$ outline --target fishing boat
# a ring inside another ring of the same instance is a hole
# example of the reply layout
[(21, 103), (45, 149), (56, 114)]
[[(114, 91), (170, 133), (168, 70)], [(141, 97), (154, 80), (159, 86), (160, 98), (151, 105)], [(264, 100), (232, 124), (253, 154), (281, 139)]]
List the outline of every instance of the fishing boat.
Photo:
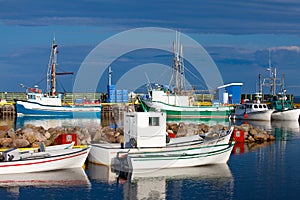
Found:
[(300, 112), (300, 109), (296, 108), (293, 107), (291, 100), (286, 100), (285, 97), (283, 97), (279, 99), (273, 98), (273, 100), (271, 100), (271, 107), (274, 111), (272, 114), (272, 120), (292, 121), (298, 121)]
[(1, 153), (0, 170), (0, 174), (5, 174), (26, 173), (48, 171), (59, 170), (64, 169), (77, 168), (82, 167), (90, 151), (90, 146), (82, 148), (78, 148), (58, 149), (50, 151), (41, 151), (37, 152), (27, 151), (21, 151), (15, 148), (9, 149)]
[(189, 90), (185, 90), (185, 82), (184, 67), (182, 47), (179, 40), (179, 36), (176, 35), (176, 40), (173, 44), (173, 52), (172, 73), (170, 85), (166, 86), (158, 84), (148, 85), (148, 98), (144, 98), (140, 99), (144, 110), (149, 111), (155, 111), (166, 112), (168, 121), (194, 120), (215, 119), (228, 119), (228, 117), (233, 108), (232, 106), (216, 104), (214, 104), (211, 106), (200, 106), (194, 103), (194, 95), (195, 91), (193, 89)]
[(52, 45), (51, 53), (47, 73), (47, 90), (44, 94), (41, 89), (39, 89), (37, 85), (31, 88), (27, 88), (22, 83), (21, 86), (26, 88), (26, 100), (15, 99), (15, 107), (17, 116), (39, 116), (43, 117), (48, 116), (54, 117), (85, 118), (100, 118), (101, 108), (100, 104), (93, 106), (80, 106), (62, 105), (62, 94), (57, 94), (56, 87), (56, 76), (63, 74), (72, 74), (71, 72), (59, 73), (56, 72), (57, 58), (57, 45), (54, 38)]
[[(234, 143), (230, 143), (230, 139), (233, 132), (233, 126), (228, 130), (222, 130), (218, 133), (202, 135), (196, 135), (176, 138), (166, 139), (166, 114), (162, 112), (129, 112), (124, 115), (124, 145), (116, 144), (103, 144), (99, 143), (95, 144), (91, 144), (91, 151), (88, 158), (89, 162), (110, 166), (113, 165), (119, 165), (123, 163), (125, 157), (127, 156), (131, 158), (132, 155), (149, 156), (157, 155), (165, 158), (186, 155), (186, 162), (189, 159), (199, 157), (203, 157), (205, 152), (207, 158), (201, 163), (197, 163), (196, 165), (204, 163), (210, 164), (214, 163), (227, 161)], [(188, 163), (177, 165), (182, 167), (187, 166), (195, 166), (189, 164)], [(210, 159), (209, 155), (215, 157), (215, 159)], [(157, 163), (160, 159), (156, 159)], [(219, 159), (217, 162), (217, 156)]]
[(233, 119), (250, 120), (265, 121), (269, 121), (271, 120), (271, 116), (273, 112), (273, 110), (268, 108), (267, 104), (265, 103), (260, 103), (260, 101), (252, 102), (248, 101), (250, 102), (245, 102), (235, 107), (234, 112), (232, 116)]
[[(287, 99), (285, 86), (284, 81), (284, 75), (282, 75), (281, 79), (277, 78), (277, 72), (276, 68), (272, 68), (270, 62), (270, 58), (269, 60), (269, 66), (268, 70), (270, 71), (270, 76), (269, 78), (265, 78), (262, 84), (262, 85), (269, 86), (270, 88), (271, 95), (270, 102), (270, 108), (273, 109), (273, 114), (272, 112), (271, 118), (272, 120), (293, 121), (298, 121), (300, 112), (300, 109), (296, 108), (294, 108), (291, 99)], [(280, 93), (277, 94), (277, 86), (281, 86), (281, 88)]]
[(174, 168), (191, 167), (204, 165), (221, 164), (227, 163), (231, 154), (232, 150), (234, 146), (234, 142), (228, 144), (214, 145), (207, 145), (194, 148), (188, 148), (184, 150), (179, 150), (156, 152), (133, 152), (119, 152), (117, 159), (119, 159), (122, 167), (124, 164), (125, 168), (134, 170), (139, 169), (146, 169), (169, 168)]

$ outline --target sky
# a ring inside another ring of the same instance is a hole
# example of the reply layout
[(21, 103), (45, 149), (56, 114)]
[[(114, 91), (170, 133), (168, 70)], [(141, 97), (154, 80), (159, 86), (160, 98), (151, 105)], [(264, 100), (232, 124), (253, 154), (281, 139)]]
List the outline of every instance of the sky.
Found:
[[(191, 40), (182, 40), (184, 56), (194, 59), (210, 61), (202, 66), (201, 73), (194, 74), (200, 66), (193, 66), (193, 61), (185, 60), (186, 70), (186, 77), (191, 85), (195, 85), (200, 89), (206, 89), (215, 84), (207, 82), (207, 73), (219, 83), (219, 73), (224, 84), (235, 82), (243, 82), (242, 93), (255, 93), (258, 89), (258, 73), (268, 79), (269, 53), (272, 67), (277, 69), (277, 76), (281, 77), (284, 73), (286, 92), (300, 96), (300, 36), (300, 2), (296, 0), (233, 0), (229, 1), (221, 0), (191, 0), (181, 1), (153, 0), (149, 1), (137, 0), (126, 1), (122, 0), (75, 0), (71, 1), (63, 0), (57, 1), (17, 0), (0, 0), (0, 32), (1, 36), (0, 61), (0, 92), (19, 92), (25, 89), (20, 87), (21, 83), (29, 87), (36, 85), (46, 89), (46, 75), (52, 41), (54, 37), (58, 45), (58, 62), (57, 71), (62, 72), (72, 72), (76, 74), (58, 77), (58, 91), (72, 91), (76, 83), (81, 80), (82, 69), (88, 70), (84, 80), (83, 92), (94, 90), (105, 93), (107, 82), (107, 67), (111, 65), (113, 72), (112, 82), (120, 89), (135, 90), (148, 82), (168, 82), (170, 78), (170, 68), (165, 66), (172, 66), (172, 41), (176, 39), (172, 31), (179, 31), (183, 37), (188, 36)], [(207, 54), (196, 50), (195, 46), (203, 47)], [(200, 54), (191, 53), (193, 48)], [(268, 87), (264, 87), (264, 92), (268, 92)], [(120, 49), (128, 51), (121, 54)], [(213, 70), (216, 66), (218, 73)], [(215, 64), (211, 64), (210, 57)], [(194, 45), (193, 40), (199, 43)]]

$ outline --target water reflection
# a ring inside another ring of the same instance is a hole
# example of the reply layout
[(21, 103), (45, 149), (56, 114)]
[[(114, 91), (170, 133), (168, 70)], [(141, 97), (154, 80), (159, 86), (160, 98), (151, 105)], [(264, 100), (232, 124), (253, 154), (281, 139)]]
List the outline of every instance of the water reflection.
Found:
[(272, 134), (276, 136), (282, 135), (278, 138), (284, 138), (284, 136), (290, 137), (289, 136), (299, 137), (299, 134), (298, 134), (300, 131), (299, 122), (297, 121), (253, 121), (247, 120), (249, 121), (243, 120), (237, 120), (233, 122), (233, 125), (249, 124), (259, 128), (264, 129), (268, 131)]
[(45, 128), (43, 129), (47, 129), (55, 127), (72, 127), (76, 126), (85, 127), (97, 127), (101, 125), (101, 120), (98, 118), (45, 118), (25, 117), (17, 117), (15, 123), (15, 127), (16, 129), (24, 127), (27, 124), (31, 124), (37, 126), (41, 126)]
[(119, 169), (112, 169), (106, 166), (97, 165), (90, 163), (88, 165), (88, 174), (89, 178), (95, 180), (95, 181), (106, 182), (110, 184), (117, 183), (123, 185), (123, 199), (165, 199), (168, 193), (176, 192), (176, 198), (180, 199), (185, 196), (180, 196), (180, 192), (183, 188), (184, 182), (191, 181), (200, 184), (211, 185), (220, 189), (227, 193), (228, 196), (233, 192), (234, 184), (233, 177), (227, 164), (212, 165), (197, 167), (166, 169), (144, 170), (123, 171)]
[(19, 196), (21, 187), (27, 187), (29, 186), (39, 188), (61, 188), (76, 187), (78, 186), (90, 188), (91, 184), (85, 172), (82, 168), (73, 168), (75, 169), (70, 169), (55, 171), (44, 172), (30, 173), (12, 174), (6, 175), (0, 175), (0, 188), (5, 188), (9, 192), (14, 194), (14, 196)]

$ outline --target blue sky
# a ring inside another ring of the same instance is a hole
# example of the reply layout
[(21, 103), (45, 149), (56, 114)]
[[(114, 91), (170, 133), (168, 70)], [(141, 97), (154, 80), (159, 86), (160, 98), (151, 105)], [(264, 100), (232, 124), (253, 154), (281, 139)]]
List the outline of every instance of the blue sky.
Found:
[[(285, 74), (285, 82), (288, 93), (300, 94), (300, 72), (298, 68), (300, 64), (300, 21), (300, 2), (293, 0), (233, 0), (229, 1), (221, 0), (196, 0), (178, 1), (154, 0), (150, 1), (96, 0), (50, 1), (22, 0), (0, 0), (0, 28), (2, 48), (0, 50), (0, 91), (22, 91), (18, 84), (22, 83), (29, 86), (37, 84), (44, 88), (46, 71), (52, 40), (54, 35), (59, 46), (58, 71), (72, 71), (76, 73), (87, 56), (98, 44), (120, 32), (135, 28), (150, 27), (166, 28), (180, 31), (195, 40), (205, 48), (216, 64), (222, 76), (224, 83), (235, 82), (243, 82), (242, 92), (248, 93), (257, 91), (258, 74), (262, 73), (265, 78), (269, 75), (266, 69), (268, 65), (268, 49), (271, 49), (272, 64), (277, 68), (278, 75)], [(127, 70), (137, 65), (156, 62), (168, 65), (172, 56), (166, 52), (149, 50), (140, 52), (132, 52), (122, 56), (112, 64), (115, 80), (121, 77), (124, 72), (120, 67), (125, 65)], [(58, 77), (61, 89), (71, 91), (75, 76)], [(106, 76), (101, 78), (98, 89), (101, 91), (105, 91), (107, 81)], [(203, 81), (199, 79), (192, 84), (204, 85)], [(124, 89), (135, 89), (123, 84)], [(156, 80), (155, 76), (148, 79)], [(135, 77), (131, 77), (133, 82)]]

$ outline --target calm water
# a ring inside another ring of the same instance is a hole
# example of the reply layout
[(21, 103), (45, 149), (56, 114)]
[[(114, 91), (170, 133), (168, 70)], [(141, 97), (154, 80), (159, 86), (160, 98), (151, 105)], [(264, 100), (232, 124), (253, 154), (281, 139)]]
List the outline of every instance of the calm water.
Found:
[[(88, 163), (86, 171), (81, 169), (42, 173), (2, 176), (0, 176), (0, 191), (1, 199), (30, 199), (34, 198), (47, 199), (137, 199), (265, 199), (300, 199), (300, 136), (298, 123), (272, 123), (265, 123), (255, 124), (271, 131), (276, 137), (276, 141), (271, 143), (259, 145), (237, 145), (232, 154), (229, 161), (226, 165), (222, 165), (165, 170), (138, 171), (131, 173), (120, 173), (107, 167), (92, 164)], [(100, 123), (96, 121), (89, 124), (90, 125)], [(86, 125), (88, 121), (80, 121)], [(57, 121), (50, 123), (61, 123)], [(238, 124), (245, 122), (236, 122)], [(73, 121), (72, 124), (77, 123)]]

